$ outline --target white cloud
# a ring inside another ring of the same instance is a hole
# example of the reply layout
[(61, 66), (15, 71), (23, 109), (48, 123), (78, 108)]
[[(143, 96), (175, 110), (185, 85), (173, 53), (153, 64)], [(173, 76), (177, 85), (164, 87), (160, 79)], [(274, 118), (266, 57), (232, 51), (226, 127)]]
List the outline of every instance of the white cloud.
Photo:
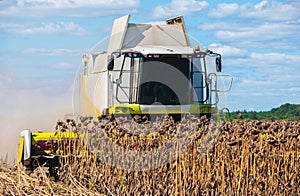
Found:
[[(237, 45), (240, 47), (255, 48), (266, 49), (281, 49), (299, 50), (298, 39), (294, 37), (300, 31), (299, 21), (300, 11), (298, 6), (293, 2), (282, 3), (275, 1), (262, 1), (254, 5), (249, 3), (239, 6), (236, 4), (219, 4), (216, 9), (215, 9), (210, 12), (210, 16), (217, 17), (225, 17), (231, 15), (231, 14), (240, 17), (241, 22), (237, 23), (217, 22), (215, 23), (203, 24), (198, 28), (202, 29), (215, 31), (214, 32), (215, 37), (220, 40), (231, 43), (233, 45)], [(249, 19), (256, 19), (254, 20), (247, 20)]]
[(268, 0), (264, 0), (254, 5), (254, 7), (256, 10), (260, 10), (268, 7), (268, 4), (272, 3), (267, 1)]
[(289, 4), (293, 5), (295, 7), (300, 7), (300, 1), (298, 0), (285, 0), (286, 3)]
[[(234, 57), (224, 58), (223, 63), (227, 73), (232, 74), (235, 78), (232, 91), (229, 93), (230, 99), (235, 100), (235, 101), (230, 102), (231, 106), (238, 108), (236, 109), (246, 108), (248, 109), (252, 107), (258, 110), (263, 108), (267, 109), (286, 102), (296, 103), (300, 103), (300, 97), (295, 95), (299, 95), (300, 77), (299, 72), (300, 56), (281, 53), (265, 53), (253, 52), (243, 57)], [(261, 99), (257, 96), (264, 96), (264, 99)]]
[(233, 14), (239, 11), (239, 5), (235, 3), (231, 3), (225, 4), (227, 3), (220, 3), (222, 4), (218, 4), (216, 8), (210, 11), (209, 15), (213, 17), (215, 17), (219, 18), (228, 16)]
[(175, 16), (182, 15), (190, 15), (196, 12), (199, 12), (207, 8), (209, 6), (208, 5), (207, 1), (187, 0), (172, 0), (169, 4), (161, 5), (154, 8), (152, 15), (153, 18), (157, 18), (157, 19)]
[(229, 22), (219, 22), (202, 24), (197, 27), (203, 31), (212, 31), (216, 39), (221, 40), (219, 41), (229, 43), (232, 45), (236, 45), (240, 47), (267, 49), (282, 49), (299, 50), (299, 40), (296, 36), (300, 30), (300, 21), (288, 22), (270, 22), (258, 21), (254, 23), (248, 22), (233, 23)]
[(235, 3), (222, 3), (217, 5), (217, 7), (209, 12), (209, 16), (213, 17), (220, 18), (226, 17), (234, 14), (242, 18), (259, 19), (267, 20), (271, 21), (275, 21), (292, 20), (300, 16), (300, 8), (298, 3), (291, 1), (283, 2), (279, 2), (275, 0), (263, 0), (256, 4), (246, 3), (242, 5), (239, 5)]
[(0, 0), (0, 8), (8, 7), (14, 5), (14, 1), (4, 0)]
[(300, 16), (300, 8), (291, 4), (289, 4), (272, 0), (264, 0), (254, 5), (250, 4), (245, 4), (241, 6), (241, 11), (240, 15), (241, 17), (263, 19), (273, 21), (292, 20)]
[(299, 39), (294, 35), (298, 35), (300, 30), (300, 2), (293, 0), (287, 0), (283, 2), (279, 2), (278, 0), (263, 0), (255, 4), (249, 2), (241, 5), (237, 4), (227, 3), (218, 4), (215, 9), (213, 9), (209, 12), (209, 16), (216, 17), (215, 22), (205, 23), (198, 26), (199, 29), (211, 31), (215, 38), (230, 45), (236, 45), (239, 47), (245, 47), (250, 48), (250, 51), (254, 49), (266, 49), (270, 51), (275, 50), (299, 50)]
[(83, 17), (100, 16), (119, 13), (126, 13), (131, 12), (135, 9), (138, 8), (140, 3), (139, 0), (121, 0), (123, 1), (115, 0), (55, 0), (18, 0), (15, 4), (0, 10), (0, 16), (19, 17), (35, 17), (58, 16), (74, 16)]
[(75, 23), (73, 22), (66, 22), (60, 21), (62, 22), (53, 22), (47, 23), (43, 22), (38, 24), (28, 24), (8, 23), (4, 23), (0, 24), (0, 29), (7, 32), (17, 34), (26, 34), (30, 35), (37, 34), (50, 34), (65, 33), (75, 35), (87, 35), (88, 33), (87, 31)]
[(17, 5), (20, 7), (46, 7), (50, 8), (52, 7), (61, 8), (65, 8), (86, 7), (95, 7), (93, 6), (100, 7), (104, 7), (119, 8), (122, 6), (127, 7), (139, 5), (139, 1), (135, 0), (125, 0), (121, 1), (115, 0), (105, 0), (107, 1), (101, 0), (75, 0), (77, 1), (71, 0), (17, 0)]
[(229, 94), (230, 103), (229, 104), (233, 110), (242, 109), (244, 108), (248, 110), (252, 108), (255, 110), (268, 110), (273, 107), (278, 106), (284, 103), (300, 103), (300, 97), (298, 96), (300, 92), (299, 85), (300, 76), (297, 76), (295, 73), (292, 77), (290, 74), (286, 75), (283, 72), (281, 75), (277, 74), (275, 75), (271, 72), (267, 73), (266, 72), (264, 76), (260, 76), (257, 72), (248, 72), (252, 75), (251, 79), (243, 79), (239, 81), (234, 82), (232, 91)]
[[(253, 77), (259, 74), (262, 75), (278, 74), (289, 75), (299, 75), (297, 70), (299, 69), (300, 61), (300, 55), (291, 55), (280, 53), (266, 53), (251, 52), (247, 53), (242, 53), (239, 57), (238, 53), (234, 56), (223, 55), (224, 59), (224, 64), (231, 66), (226, 66), (230, 71), (240, 73), (237, 75), (246, 75), (255, 70), (255, 75), (249, 75), (249, 77)], [(220, 51), (221, 55), (223, 53)], [(300, 79), (299, 84), (300, 86)]]
[(261, 86), (262, 85), (271, 85), (273, 84), (272, 81), (260, 80), (251, 80), (247, 79), (242, 81), (243, 84), (252, 85), (256, 86), (257, 85)]
[(246, 27), (247, 26), (241, 23), (234, 22), (230, 22), (228, 21), (224, 22), (224, 20), (221, 22), (217, 22), (203, 23), (198, 26), (198, 29), (205, 31), (210, 30), (214, 31), (225, 30), (230, 30), (234, 31), (238, 29), (245, 29)]
[(262, 53), (264, 54), (258, 53), (252, 53), (250, 56), (250, 58), (256, 61), (257, 61), (256, 65), (265, 64), (274, 65), (289, 66), (289, 65), (294, 67), (295, 66), (299, 67), (298, 66), (300, 63), (300, 56), (289, 55), (280, 53)]
[(53, 65), (52, 64), (52, 68), (59, 69), (63, 69), (72, 68), (72, 70), (75, 66), (75, 65), (70, 63), (64, 62), (59, 62), (61, 63), (57, 63)]
[(76, 57), (82, 56), (83, 52), (84, 51), (78, 50), (63, 49), (57, 48), (59, 49), (54, 49), (36, 48), (28, 48), (23, 51), (24, 54), (37, 55), (54, 56), (78, 56)]
[(233, 57), (237, 56), (241, 57), (247, 54), (248, 52), (247, 50), (235, 47), (230, 46), (228, 45), (224, 45), (216, 43), (215, 43), (208, 45), (208, 48), (217, 53), (221, 54), (222, 56), (229, 57)]
[(229, 40), (243, 40), (241, 39), (247, 40), (249, 39), (258, 41), (278, 39), (285, 37), (293, 36), (296, 34), (295, 33), (299, 32), (300, 28), (298, 24), (297, 25), (282, 23), (267, 23), (263, 24), (259, 24), (251, 26), (246, 25), (246, 24), (241, 28), (234, 31), (226, 30), (221, 30), (216, 32), (216, 37), (220, 39)]

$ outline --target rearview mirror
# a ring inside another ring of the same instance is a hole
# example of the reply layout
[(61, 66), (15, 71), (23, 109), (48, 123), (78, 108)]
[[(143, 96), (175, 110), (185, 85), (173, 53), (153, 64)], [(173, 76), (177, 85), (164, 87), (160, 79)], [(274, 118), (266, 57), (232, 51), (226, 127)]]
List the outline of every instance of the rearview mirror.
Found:
[(221, 56), (217, 56), (215, 61), (216, 65), (216, 70), (217, 72), (221, 72), (222, 70)]
[(108, 58), (107, 62), (108, 61), (107, 69), (109, 70), (113, 70), (114, 68), (114, 57), (111, 55), (109, 55)]

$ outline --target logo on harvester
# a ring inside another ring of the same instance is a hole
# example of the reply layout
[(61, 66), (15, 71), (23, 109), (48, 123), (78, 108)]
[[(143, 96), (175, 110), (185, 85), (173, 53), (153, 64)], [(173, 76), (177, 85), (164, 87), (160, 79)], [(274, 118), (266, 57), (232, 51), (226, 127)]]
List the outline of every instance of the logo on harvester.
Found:
[[(79, 118), (77, 123), (81, 125), (77, 130), (85, 135), (84, 142), (92, 153), (105, 163), (119, 168), (139, 171), (158, 168), (176, 160), (180, 156), (199, 156), (213, 149), (213, 145), (220, 132), (221, 118), (217, 105), (221, 100), (217, 88), (221, 84), (215, 72), (210, 72), (212, 65), (216, 71), (221, 71), (220, 55), (208, 50), (202, 51), (198, 46), (194, 48), (190, 46), (190, 38), (186, 37), (185, 29), (176, 27), (171, 24), (161, 25), (130, 26), (126, 23), (119, 32), (113, 32), (108, 41), (104, 41), (94, 49), (84, 56), (83, 66), (75, 81), (73, 97), (74, 108), (74, 113), (80, 116), (91, 116), (91, 118)], [(102, 51), (97, 51), (97, 48), (104, 48), (105, 43), (109, 43), (107, 49)], [(189, 152), (190, 146), (196, 146), (197, 151)]]

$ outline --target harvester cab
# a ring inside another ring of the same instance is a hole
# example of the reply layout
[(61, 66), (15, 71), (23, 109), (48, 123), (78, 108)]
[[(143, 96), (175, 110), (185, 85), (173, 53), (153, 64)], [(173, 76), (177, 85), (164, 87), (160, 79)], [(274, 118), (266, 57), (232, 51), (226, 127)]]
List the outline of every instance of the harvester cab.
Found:
[(115, 20), (109, 42), (107, 51), (103, 51), (84, 55), (84, 67), (78, 87), (80, 87), (80, 104), (78, 110), (80, 114), (96, 116), (103, 114), (108, 114), (116, 116), (123, 115), (132, 116), (137, 115), (146, 116), (150, 121), (152, 117), (161, 114), (168, 114), (174, 117), (187, 113), (206, 115), (210, 115), (219, 102), (219, 93), (230, 89), (232, 77), (228, 89), (220, 89), (220, 78), (231, 77), (226, 75), (215, 74), (222, 71), (221, 59), (221, 55), (208, 50), (201, 50), (199, 45), (192, 46), (185, 27), (184, 21), (182, 16), (168, 19), (165, 24), (135, 24), (129, 23), (130, 16), (128, 15)]
[[(77, 90), (75, 94), (78, 98), (74, 106), (79, 106), (74, 110), (81, 116), (107, 116), (132, 118), (139, 116), (152, 122), (158, 115), (169, 115), (178, 120), (186, 113), (208, 117), (219, 111), (218, 106), (221, 92), (230, 91), (232, 76), (217, 73), (222, 71), (221, 55), (207, 49), (201, 49), (199, 45), (191, 45), (192, 40), (188, 36), (182, 16), (168, 19), (165, 24), (137, 24), (129, 23), (130, 15), (115, 19), (107, 49), (83, 55), (83, 67), (75, 86)], [(76, 138), (80, 133), (70, 131), (64, 132), (32, 132), (28, 130), (23, 130), (20, 136), (18, 162), (28, 167), (45, 164), (51, 167), (57, 165), (59, 155), (63, 152), (57, 150), (57, 141)], [(228, 86), (224, 88), (224, 78), (229, 78)]]

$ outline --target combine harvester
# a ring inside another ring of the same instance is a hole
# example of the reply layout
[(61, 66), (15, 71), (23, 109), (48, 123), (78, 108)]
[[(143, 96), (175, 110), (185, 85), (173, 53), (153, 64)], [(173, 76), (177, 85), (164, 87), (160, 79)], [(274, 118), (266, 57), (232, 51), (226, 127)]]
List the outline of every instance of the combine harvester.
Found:
[[(184, 21), (182, 16), (168, 19), (165, 24), (137, 24), (129, 23), (130, 16), (128, 15), (115, 20), (110, 38), (108, 47), (106, 51), (88, 54), (84, 55), (82, 72), (75, 87), (78, 91), (79, 116), (112, 116), (114, 120), (125, 117), (134, 119), (139, 122), (143, 121), (153, 121), (157, 116), (164, 115), (172, 116), (175, 121), (180, 121), (182, 115), (188, 113), (199, 116), (206, 116), (211, 119), (214, 114), (218, 114), (225, 108), (218, 108), (219, 96), (221, 92), (229, 91), (232, 83), (232, 77), (228, 75), (215, 74), (222, 71), (221, 60), (221, 55), (209, 50), (202, 50), (199, 45), (192, 45), (187, 33)], [(49, 141), (74, 138), (81, 134), (72, 131), (62, 132), (32, 132), (28, 130), (23, 130), (20, 135), (18, 154), (18, 162), (29, 168), (33, 168), (38, 165), (53, 166), (57, 165), (61, 152), (54, 151), (48, 146)], [(219, 89), (225, 77), (227, 80), (228, 88)], [(69, 124), (76, 123), (70, 119)]]

